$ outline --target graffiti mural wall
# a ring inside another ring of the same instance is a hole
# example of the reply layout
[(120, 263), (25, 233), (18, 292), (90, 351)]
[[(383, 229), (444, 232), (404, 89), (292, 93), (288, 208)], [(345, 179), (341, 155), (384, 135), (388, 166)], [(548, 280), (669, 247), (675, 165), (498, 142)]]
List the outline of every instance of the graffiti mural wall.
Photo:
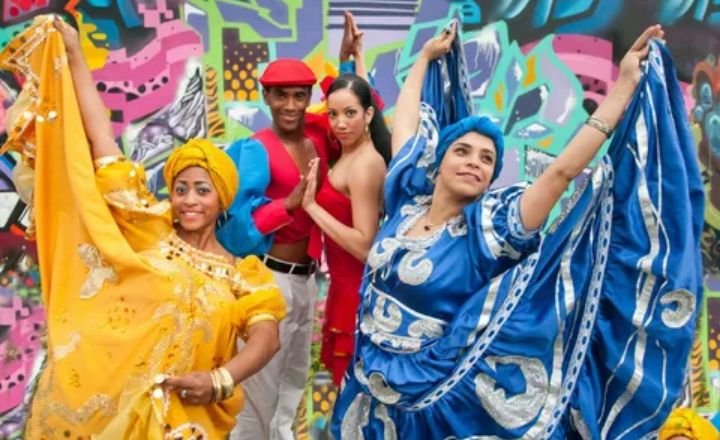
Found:
[[(387, 106), (386, 117), (392, 118), (394, 102), (402, 82), (425, 40), (436, 33), (454, 16), (461, 20), (476, 112), (491, 115), (507, 135), (506, 166), (498, 184), (534, 179), (545, 169), (607, 93), (617, 75), (617, 63), (637, 35), (649, 24), (662, 22), (685, 89), (688, 114), (692, 121), (707, 190), (706, 224), (703, 237), (707, 292), (698, 328), (698, 339), (692, 358), (692, 399), (695, 406), (712, 415), (720, 408), (720, 1), (579, 0), (571, 1), (374, 0), (3, 0), (0, 12), (0, 46), (5, 44), (38, 14), (65, 11), (77, 16), (84, 50), (124, 153), (147, 167), (151, 188), (160, 195), (165, 191), (160, 169), (170, 150), (190, 137), (206, 136), (223, 145), (269, 125), (269, 112), (263, 103), (258, 78), (267, 62), (280, 57), (302, 58), (322, 78), (329, 63), (337, 63), (344, 9), (352, 11), (365, 34), (363, 48), (370, 69)], [(0, 397), (0, 436), (19, 436), (28, 389), (43, 358), (42, 341), (44, 324), (33, 246), (22, 239), (28, 220), (26, 207), (14, 191), (11, 177), (16, 159), (8, 155), (0, 158)], [(309, 392), (299, 429), (304, 435), (321, 436), (334, 392), (320, 376)], [(3, 137), (5, 113), (19, 90), (18, 79), (0, 71), (0, 142)]]

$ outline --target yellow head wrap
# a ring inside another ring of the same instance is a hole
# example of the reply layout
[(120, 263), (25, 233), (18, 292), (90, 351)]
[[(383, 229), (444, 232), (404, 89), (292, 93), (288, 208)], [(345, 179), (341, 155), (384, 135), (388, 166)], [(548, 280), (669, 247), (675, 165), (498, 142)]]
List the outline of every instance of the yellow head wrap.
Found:
[(716, 440), (720, 438), (720, 434), (710, 421), (699, 415), (689, 408), (677, 408), (671, 414), (662, 427), (659, 432), (659, 440), (668, 440), (676, 436), (683, 436), (693, 440)]
[(239, 176), (233, 160), (221, 149), (208, 140), (195, 138), (173, 151), (165, 164), (163, 174), (166, 184), (170, 189), (176, 176), (187, 168), (195, 166), (203, 168), (207, 171), (218, 194), (220, 203), (223, 210), (227, 210), (236, 195), (239, 185)]

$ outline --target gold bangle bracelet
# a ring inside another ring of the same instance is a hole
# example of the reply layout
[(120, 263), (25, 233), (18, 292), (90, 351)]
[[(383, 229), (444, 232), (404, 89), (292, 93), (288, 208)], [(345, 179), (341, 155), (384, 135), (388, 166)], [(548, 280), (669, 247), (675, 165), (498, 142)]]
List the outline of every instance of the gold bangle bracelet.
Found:
[(220, 367), (215, 370), (218, 372), (220, 380), (222, 391), (222, 401), (233, 396), (234, 392), (235, 384), (231, 374), (225, 367)]
[(220, 380), (215, 369), (210, 372), (213, 388), (213, 395), (211, 399), (210, 403), (212, 403), (220, 401), (221, 393), (222, 392), (221, 387)]
[(118, 162), (124, 162), (128, 159), (123, 155), (111, 155), (109, 156), (104, 156), (94, 160), (93, 164), (96, 170), (100, 169)]

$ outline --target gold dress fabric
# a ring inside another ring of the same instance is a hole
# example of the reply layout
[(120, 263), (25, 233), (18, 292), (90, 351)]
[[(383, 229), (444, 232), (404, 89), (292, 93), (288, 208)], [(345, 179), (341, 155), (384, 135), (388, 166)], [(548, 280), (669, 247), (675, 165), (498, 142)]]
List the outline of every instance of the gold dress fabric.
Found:
[(33, 189), (35, 229), (48, 325), (48, 361), (34, 398), (26, 433), (27, 439), (221, 439), (229, 432), (244, 401), (240, 386), (231, 399), (202, 406), (185, 405), (175, 392), (162, 391), (153, 383), (157, 374), (181, 375), (193, 371), (208, 371), (229, 361), (236, 353), (236, 337), (244, 337), (248, 328), (258, 321), (283, 319), (286, 306), (269, 270), (255, 257), (249, 257), (232, 266), (225, 258), (194, 249), (173, 233), (169, 202), (158, 202), (146, 188), (144, 168), (121, 157), (102, 158), (95, 169), (81, 120), (61, 36), (54, 30), (51, 17), (40, 17), (0, 53), (0, 69), (16, 71), (25, 78), (24, 88), (9, 118), (8, 141), (4, 148), (20, 152), (24, 162), (36, 170)]

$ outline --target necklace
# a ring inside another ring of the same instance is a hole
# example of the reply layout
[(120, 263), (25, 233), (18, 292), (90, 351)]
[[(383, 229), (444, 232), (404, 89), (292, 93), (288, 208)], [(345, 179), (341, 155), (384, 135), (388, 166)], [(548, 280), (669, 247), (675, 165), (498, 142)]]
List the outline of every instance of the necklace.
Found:
[(200, 250), (195, 248), (177, 236), (173, 231), (160, 245), (161, 251), (165, 256), (167, 260), (179, 259), (183, 260), (186, 264), (213, 278), (229, 281), (232, 283), (237, 273), (235, 267), (227, 261), (225, 257), (213, 253)]
[(424, 231), (429, 232), (436, 227), (445, 225), (449, 220), (450, 222), (451, 218), (446, 219), (440, 223), (436, 224), (431, 221), (429, 217), (430, 214), (428, 209), (423, 215), (422, 220), (423, 225), (422, 227)]
[(428, 220), (427, 221), (427, 217), (425, 217), (424, 222), (423, 229), (427, 232), (429, 232), (434, 226), (434, 224)]
[(423, 215), (423, 227), (424, 231), (428, 232), (432, 230), (436, 225), (429, 219), (429, 211)]

